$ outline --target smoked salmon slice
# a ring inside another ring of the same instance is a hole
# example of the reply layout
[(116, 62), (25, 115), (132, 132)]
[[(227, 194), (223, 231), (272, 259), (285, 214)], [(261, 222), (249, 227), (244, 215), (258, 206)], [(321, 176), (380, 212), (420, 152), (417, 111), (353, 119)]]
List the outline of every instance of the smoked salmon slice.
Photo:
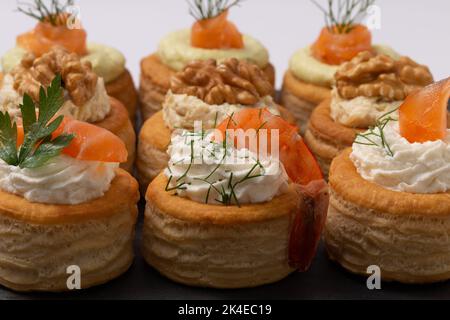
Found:
[(222, 13), (215, 17), (196, 21), (191, 29), (191, 45), (195, 47), (207, 49), (240, 49), (244, 47), (243, 39), (242, 35), (234, 24), (227, 20), (228, 10), (222, 11)]
[(400, 134), (411, 143), (417, 142), (422, 143), (428, 141), (445, 140), (447, 132), (447, 107), (450, 96), (450, 77), (411, 93), (399, 108), (399, 120)]
[[(62, 134), (73, 134), (74, 137), (70, 144), (62, 152), (62, 153), (78, 160), (106, 162), (122, 163), (127, 161), (128, 153), (124, 142), (118, 137), (109, 131), (94, 125), (65, 117), (59, 128), (52, 134), (53, 139)], [(19, 122), (17, 125), (18, 129), (17, 142), (18, 146), (22, 145), (24, 138), (24, 134), (23, 125)]]
[(87, 43), (86, 45), (87, 34), (85, 30), (81, 29), (68, 29), (65, 25), (55, 26), (49, 23), (43, 22), (39, 22), (33, 30), (18, 36), (16, 41), (18, 46), (26, 50), (31, 52), (37, 56), (40, 56), (50, 51), (54, 46), (62, 46), (70, 52), (72, 52), (82, 56), (87, 54)]
[[(296, 126), (292, 125), (280, 117), (272, 114), (268, 109), (247, 108), (233, 115), (231, 119), (224, 120), (217, 128), (224, 138), (226, 130), (242, 129), (245, 131), (251, 129), (267, 130), (267, 148), (266, 152), (269, 153), (271, 149), (271, 138), (272, 130), (278, 130), (279, 140), (279, 156), (289, 176), (294, 183), (305, 185), (314, 180), (322, 180), (323, 176), (319, 166), (314, 157), (299, 134)], [(258, 153), (261, 150), (251, 150)]]
[(318, 38), (312, 47), (312, 53), (315, 58), (327, 64), (334, 65), (339, 65), (352, 59), (359, 53), (365, 51), (372, 51), (372, 39), (370, 31), (364, 26), (359, 24), (352, 27), (348, 33), (339, 33), (335, 26), (332, 31), (327, 27), (323, 28)]

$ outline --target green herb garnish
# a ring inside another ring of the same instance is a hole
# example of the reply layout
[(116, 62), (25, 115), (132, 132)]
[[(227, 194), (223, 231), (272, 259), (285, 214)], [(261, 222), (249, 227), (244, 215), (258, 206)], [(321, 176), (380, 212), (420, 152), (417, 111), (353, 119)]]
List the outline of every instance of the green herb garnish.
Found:
[(389, 144), (386, 139), (384, 134), (384, 130), (387, 124), (392, 121), (398, 121), (398, 119), (392, 118), (391, 115), (399, 109), (397, 108), (390, 111), (378, 118), (376, 122), (375, 126), (369, 128), (367, 132), (361, 134), (357, 134), (354, 142), (357, 144), (380, 147), (384, 149), (389, 156), (393, 157), (394, 154)]
[(58, 26), (65, 25), (67, 21), (64, 15), (67, 11), (68, 8), (74, 5), (74, 0), (67, 0), (64, 2), (61, 0), (51, 0), (49, 6), (42, 0), (33, 0), (33, 3), (28, 3), (18, 2), (18, 6), (17, 10), (22, 13), (35, 19), (42, 22), (48, 22), (54, 26)]
[(11, 121), (10, 115), (6, 112), (0, 114), (0, 158), (8, 164), (22, 168), (36, 168), (42, 166), (51, 159), (59, 155), (64, 148), (68, 146), (74, 137), (73, 135), (62, 134), (52, 140), (52, 134), (61, 124), (64, 117), (60, 116), (52, 120), (63, 104), (63, 90), (61, 87), (61, 78), (58, 74), (47, 89), (40, 88), (38, 108), (38, 117), (36, 114), (36, 106), (31, 97), (26, 93), (23, 98), (23, 103), (20, 107), (24, 133), (24, 140), (21, 146), (17, 149), (17, 124)]
[(375, 0), (327, 0), (327, 6), (326, 8), (321, 5), (315, 0), (311, 0), (324, 14), (326, 28), (327, 27), (330, 32), (347, 33), (351, 31), (354, 25), (360, 21), (366, 13), (368, 8), (375, 3)]
[(244, 0), (236, 0), (232, 1), (228, 0), (188, 0), (189, 8), (189, 13), (197, 20), (203, 20), (213, 18), (219, 15), (223, 12), (234, 6), (238, 5)]

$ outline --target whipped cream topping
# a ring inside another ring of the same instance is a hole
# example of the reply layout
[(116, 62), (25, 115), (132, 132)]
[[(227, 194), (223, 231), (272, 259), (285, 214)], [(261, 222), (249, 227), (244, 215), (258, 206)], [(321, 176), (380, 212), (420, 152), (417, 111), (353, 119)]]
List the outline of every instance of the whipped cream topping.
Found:
[(0, 189), (6, 192), (12, 193), (23, 197), (31, 202), (51, 204), (61, 204), (74, 205), (87, 202), (103, 196), (105, 192), (109, 189), (111, 182), (115, 176), (115, 170), (120, 165), (116, 163), (109, 163), (89, 161), (82, 161), (63, 155), (51, 159), (48, 163), (41, 167), (32, 169), (9, 165), (0, 159)]
[[(425, 194), (428, 193), (440, 193), (450, 191), (450, 130), (447, 131), (447, 136), (445, 140), (429, 141), (422, 143), (410, 143), (400, 135), (398, 122), (389, 122), (383, 131), (385, 139), (393, 153), (393, 156), (388, 155), (385, 149), (381, 147), (365, 145), (354, 143), (352, 152), (350, 156), (359, 174), (366, 180), (380, 185), (388, 189), (396, 191)], [(371, 137), (378, 144), (381, 142), (379, 138)]]
[(194, 129), (194, 121), (201, 121), (204, 129), (210, 129), (219, 124), (228, 117), (244, 108), (253, 107), (262, 108), (267, 107), (272, 114), (280, 115), (276, 105), (270, 96), (263, 97), (256, 105), (248, 106), (237, 104), (230, 104), (226, 103), (221, 105), (211, 105), (196, 97), (184, 94), (175, 94), (169, 90), (163, 103), (163, 117), (166, 124), (170, 129), (175, 129), (179, 128), (188, 129)]
[[(69, 116), (77, 120), (89, 122), (96, 122), (101, 121), (107, 117), (110, 112), (111, 107), (110, 103), (110, 99), (107, 93), (103, 78), (98, 78), (95, 92), (91, 99), (82, 106), (75, 105), (68, 96), (58, 114)], [(6, 74), (2, 81), (0, 89), (0, 111), (9, 113), (11, 117), (16, 118), (21, 116), (19, 105), (22, 103), (23, 98), (14, 88), (14, 79), (10, 74)]]
[(98, 78), (95, 92), (91, 99), (82, 106), (77, 106), (69, 99), (64, 103), (59, 112), (61, 114), (66, 115), (78, 120), (88, 122), (96, 122), (104, 120), (110, 112), (111, 107), (110, 103), (110, 99), (106, 90), (103, 78)]
[(233, 204), (260, 203), (269, 201), (278, 195), (283, 194), (288, 188), (288, 177), (282, 163), (277, 159), (268, 156), (263, 159), (257, 160), (257, 155), (245, 148), (238, 150), (232, 146), (224, 148), (222, 143), (216, 143), (211, 140), (212, 134), (205, 137), (199, 134), (182, 131), (181, 134), (174, 134), (168, 152), (170, 156), (168, 167), (164, 172), (169, 181), (168, 189), (175, 189), (179, 196), (188, 198), (199, 203), (220, 204), (228, 200)]
[(335, 121), (347, 127), (366, 128), (375, 125), (377, 119), (389, 112), (396, 109), (401, 105), (402, 101), (387, 102), (374, 97), (372, 98), (361, 96), (349, 100), (341, 98), (336, 88), (333, 88), (332, 93), (332, 98), (330, 106), (331, 113), (330, 114)]

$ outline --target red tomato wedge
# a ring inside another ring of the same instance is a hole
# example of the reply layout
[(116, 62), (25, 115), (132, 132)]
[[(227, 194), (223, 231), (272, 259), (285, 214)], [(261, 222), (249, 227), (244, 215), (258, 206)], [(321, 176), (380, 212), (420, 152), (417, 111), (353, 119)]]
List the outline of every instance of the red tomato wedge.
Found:
[(58, 46), (63, 47), (69, 51), (81, 55), (87, 55), (87, 43), (86, 45), (87, 34), (85, 30), (81, 29), (68, 29), (65, 25), (57, 26), (44, 22), (39, 22), (35, 28), (31, 31), (18, 36), (16, 41), (18, 46), (31, 52), (37, 56), (40, 56), (50, 51), (53, 47)]
[(229, 48), (239, 49), (243, 48), (244, 44), (242, 35), (234, 24), (227, 20), (228, 10), (227, 10), (213, 18), (196, 21), (191, 29), (191, 45), (195, 47), (207, 49), (231, 49)]
[(408, 96), (400, 107), (399, 112), (399, 118), (400, 134), (411, 143), (418, 142), (420, 143), (428, 141), (442, 140), (445, 139), (447, 132), (447, 107), (450, 96), (450, 78), (447, 78), (412, 93)]
[[(79, 160), (89, 161), (110, 162), (121, 163), (127, 161), (128, 153), (124, 142), (118, 137), (109, 131), (94, 125), (65, 117), (62, 123), (52, 136), (54, 138), (62, 134), (74, 134), (74, 138), (71, 142), (69, 146), (64, 149), (62, 153)], [(18, 123), (18, 133), (17, 144), (20, 145), (24, 142), (24, 133), (22, 124)]]
[[(298, 128), (290, 124), (278, 116), (272, 114), (266, 109), (247, 108), (240, 111), (224, 121), (217, 127), (223, 140), (228, 130), (237, 130), (241, 129), (245, 131), (252, 129), (259, 131), (256, 139), (260, 139), (261, 130), (267, 130), (267, 153), (271, 150), (272, 134), (276, 133), (272, 130), (278, 130), (279, 139), (278, 143), (280, 160), (283, 164), (290, 179), (295, 183), (299, 198), (299, 207), (294, 220), (290, 237), (289, 250), (289, 261), (291, 266), (296, 268), (300, 271), (306, 271), (310, 266), (314, 257), (320, 240), (320, 236), (325, 223), (328, 207), (328, 189), (319, 166), (316, 160), (298, 133)], [(251, 149), (255, 149), (250, 145), (245, 145)], [(235, 138), (234, 144), (239, 143)], [(262, 150), (251, 150), (257, 152)], [(258, 142), (256, 146), (260, 147)]]
[(364, 25), (356, 25), (347, 33), (338, 33), (335, 26), (333, 32), (326, 27), (323, 28), (318, 38), (312, 47), (312, 53), (314, 57), (323, 62), (332, 65), (339, 65), (352, 59), (359, 53), (365, 51), (372, 51), (372, 39), (370, 31)]

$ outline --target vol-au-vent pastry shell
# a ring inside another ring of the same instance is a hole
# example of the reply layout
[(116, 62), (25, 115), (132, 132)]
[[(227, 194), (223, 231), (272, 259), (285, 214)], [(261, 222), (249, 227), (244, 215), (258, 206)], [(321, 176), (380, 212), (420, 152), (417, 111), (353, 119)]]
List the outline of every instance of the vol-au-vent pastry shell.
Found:
[(367, 266), (378, 265), (381, 269), (381, 275), (384, 280), (393, 280), (410, 283), (426, 283), (446, 280), (450, 278), (450, 246), (449, 242), (450, 226), (450, 193), (420, 194), (392, 191), (365, 180), (358, 174), (355, 167), (349, 157), (351, 150), (348, 149), (335, 158), (331, 167), (329, 179), (331, 192), (329, 212), (325, 229), (325, 241), (330, 257), (352, 272), (366, 275)]
[(147, 203), (144, 222), (142, 251), (146, 261), (160, 272), (175, 281), (190, 285), (208, 287), (229, 288), (252, 287), (277, 281), (295, 270), (288, 265), (288, 248), (291, 225), (298, 203), (298, 197), (292, 185), (285, 193), (266, 203), (236, 206), (207, 205), (176, 196), (164, 190), (168, 179), (162, 173), (150, 184), (146, 195)]
[(137, 202), (139, 197), (137, 183), (130, 175), (121, 169), (117, 169), (116, 176), (109, 189), (103, 197), (78, 205), (58, 205), (31, 203), (18, 196), (0, 191), (0, 268), (0, 284), (17, 291), (68, 291), (66, 282), (68, 277), (67, 267), (74, 265), (79, 266), (81, 271), (81, 288), (86, 288), (106, 282), (118, 276), (127, 270), (133, 260), (133, 250), (134, 228), (137, 216)]

